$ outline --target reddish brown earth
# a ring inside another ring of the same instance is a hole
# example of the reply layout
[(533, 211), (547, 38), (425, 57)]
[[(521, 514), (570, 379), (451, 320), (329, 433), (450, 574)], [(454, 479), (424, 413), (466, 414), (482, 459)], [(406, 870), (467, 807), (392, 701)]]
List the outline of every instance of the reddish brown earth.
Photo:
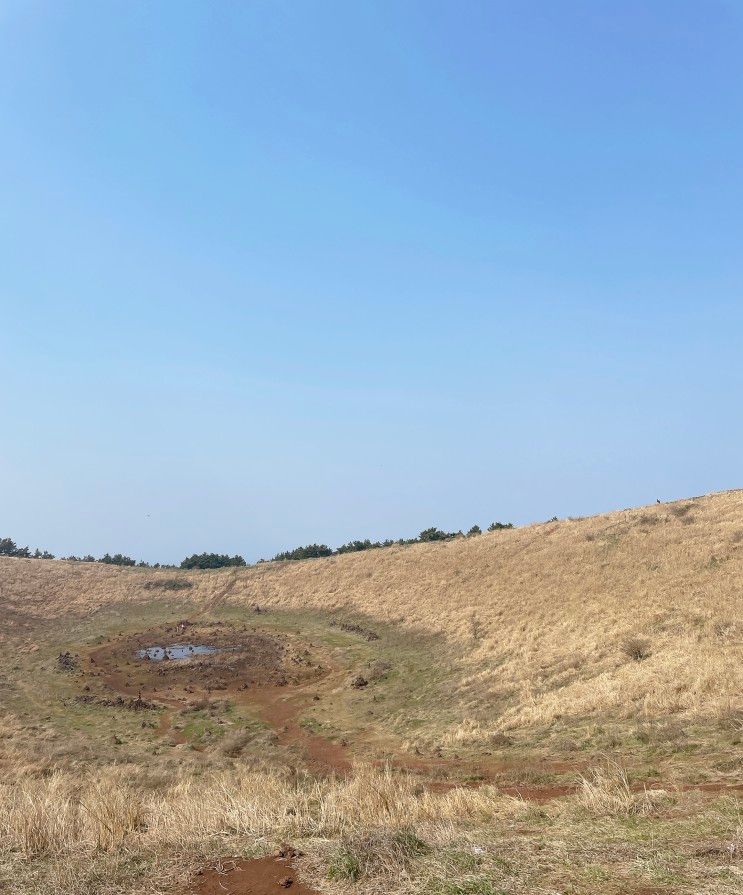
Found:
[[(259, 631), (249, 627), (192, 621), (118, 637), (90, 653), (85, 671), (116, 693), (164, 706), (156, 734), (173, 743), (185, 742), (183, 735), (171, 728), (175, 712), (201, 705), (208, 699), (227, 699), (237, 704), (251, 706), (263, 721), (274, 730), (278, 744), (299, 750), (306, 765), (315, 772), (344, 774), (352, 767), (349, 747), (308, 730), (300, 724), (302, 714), (315, 698), (345, 681), (346, 673), (332, 666), (330, 659), (315, 647), (309, 647), (286, 635)], [(499, 773), (519, 771), (518, 763), (464, 761), (437, 756), (414, 756), (389, 753), (383, 762), (421, 775), (432, 788), (442, 791), (463, 783), (451, 779), (451, 775), (474, 778), (467, 785), (492, 782)], [(186, 659), (154, 661), (136, 656), (138, 649), (174, 645), (212, 645), (225, 651)], [(539, 802), (564, 794), (565, 787), (516, 786), (509, 783), (504, 790)], [(561, 773), (566, 770), (562, 762), (539, 765), (541, 773)]]
[[(346, 772), (351, 766), (347, 748), (302, 727), (298, 722), (303, 710), (311, 703), (318, 684), (328, 685), (335, 675), (327, 657), (285, 635), (219, 623), (183, 622), (177, 624), (119, 637), (90, 653), (85, 671), (117, 693), (160, 704), (164, 707), (156, 733), (176, 743), (185, 741), (183, 735), (171, 729), (175, 711), (204, 706), (207, 700), (222, 699), (257, 708), (260, 718), (275, 731), (278, 743), (299, 749), (307, 765), (317, 772)], [(174, 645), (212, 645), (223, 651), (209, 655), (156, 661), (137, 657), (137, 651), (153, 647)]]
[(277, 735), (279, 744), (300, 747), (310, 767), (344, 774), (352, 767), (347, 747), (307, 730), (300, 725), (298, 720), (302, 711), (310, 702), (312, 698), (307, 692), (287, 694), (285, 690), (279, 691), (275, 686), (251, 690), (249, 698), (252, 704), (257, 706), (262, 720), (273, 728)]
[(273, 895), (285, 891), (293, 895), (319, 895), (316, 891), (303, 884), (290, 859), (271, 857), (250, 860), (237, 858), (225, 859), (211, 863), (198, 872), (188, 888), (178, 895)]
[[(193, 620), (128, 635), (121, 635), (91, 652), (81, 668), (86, 679), (94, 679), (117, 694), (164, 707), (155, 733), (173, 743), (185, 743), (184, 735), (171, 727), (176, 712), (207, 706), (210, 700), (226, 699), (235, 704), (250, 706), (274, 732), (278, 744), (297, 750), (306, 766), (317, 773), (346, 773), (352, 765), (348, 744), (335, 742), (300, 725), (300, 718), (311, 702), (346, 681), (347, 673), (337, 668), (321, 650), (288, 635), (239, 625)], [(540, 803), (571, 794), (579, 787), (566, 782), (539, 784), (526, 782), (532, 774), (577, 777), (588, 761), (505, 761), (485, 756), (478, 760), (461, 760), (440, 755), (414, 756), (388, 752), (384, 763), (421, 775), (423, 785), (435, 791), (446, 791), (457, 786), (475, 786), (493, 782), (506, 794)], [(209, 655), (158, 661), (136, 657), (137, 650), (175, 645), (211, 645), (223, 651)], [(743, 791), (743, 783), (715, 783), (668, 785), (655, 781), (647, 785), (653, 788), (694, 789), (712, 793)], [(354, 748), (372, 748), (368, 743), (357, 741)]]

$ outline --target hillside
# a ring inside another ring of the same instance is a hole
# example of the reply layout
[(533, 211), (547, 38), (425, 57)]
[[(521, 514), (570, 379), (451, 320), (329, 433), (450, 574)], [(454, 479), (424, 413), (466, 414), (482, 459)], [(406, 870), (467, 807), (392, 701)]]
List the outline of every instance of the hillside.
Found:
[[(29, 616), (40, 619), (89, 613), (105, 605), (147, 603), (159, 590), (143, 588), (144, 583), (176, 577), (190, 581), (193, 587), (179, 593), (198, 606), (249, 605), (355, 613), (408, 631), (440, 635), (461, 650), (479, 697), (503, 705), (501, 726), (525, 725), (604, 712), (619, 716), (669, 714), (709, 717), (728, 712), (740, 703), (743, 681), (743, 491), (732, 491), (671, 503), (609, 513), (590, 518), (543, 523), (446, 542), (399, 547), (294, 563), (268, 563), (245, 569), (189, 573), (74, 563), (6, 559), (0, 562), (0, 591), (8, 623), (4, 637)], [(635, 637), (644, 641), (648, 656), (637, 662), (627, 654)]]
[(743, 492), (735, 491), (588, 518), (543, 523), (448, 541), (219, 571), (154, 570), (52, 560), (0, 559), (0, 647), (7, 660), (0, 669), (0, 890), (11, 895), (222, 895), (267, 895), (289, 885), (300, 895), (532, 895), (537, 892), (577, 895), (738, 895), (743, 867), (743, 750)]

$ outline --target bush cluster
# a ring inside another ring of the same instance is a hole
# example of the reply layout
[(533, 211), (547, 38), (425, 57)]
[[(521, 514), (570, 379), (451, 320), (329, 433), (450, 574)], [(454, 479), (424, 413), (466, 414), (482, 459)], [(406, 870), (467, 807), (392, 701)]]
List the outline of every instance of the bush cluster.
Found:
[[(463, 536), (463, 531), (447, 532), (433, 526), (421, 531), (416, 538), (375, 541), (368, 539), (350, 541), (334, 549), (324, 544), (315, 543), (280, 552), (273, 557), (273, 561), (293, 561), (330, 556), (400, 545), (446, 541)], [(246, 566), (246, 562), (242, 556), (203, 552), (186, 557), (180, 564), (180, 569), (213, 569)], [(80, 556), (72, 555), (62, 558), (68, 561), (105, 564), (130, 567), (134, 566), (150, 568), (176, 568), (172, 565), (139, 561), (120, 553), (111, 554), (107, 553), (97, 559), (91, 554)], [(38, 548), (32, 553), (28, 547), (20, 547), (10, 538), (0, 538), (0, 556), (40, 559), (55, 559), (54, 555), (46, 550), (42, 551)], [(513, 528), (513, 523), (492, 522), (488, 527), (489, 532)], [(482, 534), (482, 529), (474, 524), (467, 533), (468, 538)], [(260, 563), (267, 562), (261, 558)]]
[(114, 554), (113, 556), (108, 553), (101, 557), (97, 562), (111, 565), (128, 566), (132, 566), (136, 565), (136, 561), (132, 558), (119, 553)]
[(311, 544), (306, 546), (296, 548), (292, 550), (281, 552), (274, 557), (274, 560), (298, 560), (331, 556), (334, 551), (326, 545), (322, 544)]
[(72, 555), (61, 558), (65, 560), (73, 562), (96, 563), (123, 566), (135, 566), (147, 568), (174, 568), (170, 565), (157, 563), (151, 564), (142, 560), (137, 562), (132, 558), (120, 553), (112, 555), (108, 553), (98, 559), (90, 554), (80, 556)]
[(194, 554), (184, 559), (180, 564), (180, 568), (185, 569), (213, 569), (227, 567), (232, 567), (245, 566), (246, 562), (242, 556), (236, 555), (231, 557), (225, 554), (209, 553), (205, 552), (201, 554)]
[[(450, 540), (464, 535), (462, 531), (454, 532), (446, 532), (434, 526), (421, 531), (418, 537), (407, 539), (400, 538), (396, 540), (372, 541), (368, 538), (363, 540), (353, 540), (334, 549), (322, 544), (313, 544), (278, 553), (273, 557), (273, 561), (289, 561), (331, 556), (373, 549), (379, 549), (397, 545), (406, 545)], [(494, 531), (514, 528), (512, 523), (492, 522), (487, 531)], [(468, 536), (480, 535), (482, 531), (478, 525), (474, 525), (468, 532)]]
[(5, 556), (21, 558), (42, 559), (54, 559), (54, 555), (46, 550), (41, 551), (38, 547), (32, 554), (28, 546), (20, 547), (10, 538), (0, 538), (0, 556)]

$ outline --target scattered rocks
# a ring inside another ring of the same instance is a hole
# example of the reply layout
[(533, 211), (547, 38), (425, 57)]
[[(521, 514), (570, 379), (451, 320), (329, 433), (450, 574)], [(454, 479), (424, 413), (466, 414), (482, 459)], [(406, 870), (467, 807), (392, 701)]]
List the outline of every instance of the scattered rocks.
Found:
[(68, 672), (72, 672), (78, 670), (78, 657), (73, 655), (69, 652), (58, 654), (57, 663), (58, 670)]
[(87, 693), (75, 697), (71, 700), (63, 700), (64, 705), (78, 704), (114, 708), (123, 708), (135, 711), (160, 709), (162, 707), (155, 703), (144, 699), (140, 696), (133, 698), (126, 698), (122, 696), (118, 696), (114, 698), (99, 698)]
[(274, 852), (274, 857), (284, 859), (291, 859), (302, 855), (303, 853), (292, 846), (287, 844), (283, 844)]
[(392, 668), (391, 663), (383, 660), (379, 660), (369, 664), (368, 679), (373, 682), (381, 680), (387, 675)]
[(368, 641), (375, 641), (380, 639), (380, 636), (375, 632), (364, 628), (357, 624), (342, 622), (338, 622), (334, 620), (330, 622), (330, 627), (337, 627), (346, 632), (356, 634)]
[(179, 578), (168, 578), (166, 579), (154, 580), (148, 581), (143, 584), (143, 588), (147, 590), (156, 589), (160, 589), (172, 591), (193, 588), (193, 582)]

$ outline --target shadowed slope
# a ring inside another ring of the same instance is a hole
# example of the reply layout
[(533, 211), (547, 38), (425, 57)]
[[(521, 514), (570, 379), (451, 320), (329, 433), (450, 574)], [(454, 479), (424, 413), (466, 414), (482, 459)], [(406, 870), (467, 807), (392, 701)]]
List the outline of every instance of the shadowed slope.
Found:
[[(120, 568), (56, 561), (0, 560), (0, 597), (9, 632), (20, 634), (28, 617), (49, 618), (68, 613), (84, 614), (111, 603), (140, 603), (153, 599), (144, 583), (178, 577), (194, 584), (178, 594), (199, 609), (219, 602), (354, 613), (414, 630), (439, 633), (461, 651), (470, 673), (462, 689), (462, 698), (496, 707), (499, 728), (605, 713), (619, 717), (673, 714), (704, 718), (739, 712), (743, 682), (743, 491), (733, 491), (673, 503), (615, 512), (586, 519), (544, 523), (449, 542), (397, 547), (302, 562), (270, 563), (242, 570), (191, 572)], [(482, 735), (475, 716), (449, 735), (456, 740)]]

